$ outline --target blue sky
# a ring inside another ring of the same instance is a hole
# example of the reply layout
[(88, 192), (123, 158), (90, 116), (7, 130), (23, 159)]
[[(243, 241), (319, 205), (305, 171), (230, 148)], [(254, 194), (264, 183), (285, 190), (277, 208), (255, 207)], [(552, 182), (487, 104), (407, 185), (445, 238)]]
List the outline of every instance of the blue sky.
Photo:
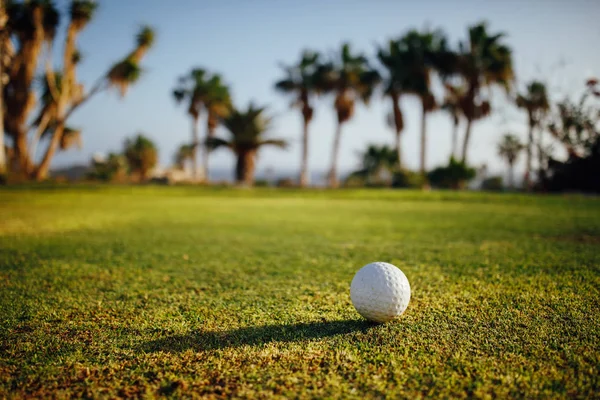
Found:
[[(235, 104), (243, 108), (250, 100), (269, 106), (270, 113), (276, 116), (274, 135), (286, 137), (291, 143), (289, 150), (262, 150), (258, 164), (259, 173), (268, 167), (291, 171), (298, 169), (301, 122), (299, 111), (289, 109), (290, 100), (273, 90), (273, 83), (283, 75), (277, 62), (291, 63), (297, 60), (302, 49), (309, 48), (325, 52), (337, 49), (343, 41), (350, 41), (355, 49), (363, 51), (372, 57), (375, 44), (399, 35), (408, 29), (428, 26), (443, 28), (453, 43), (465, 38), (468, 25), (484, 19), (489, 22), (491, 31), (507, 32), (506, 42), (514, 49), (514, 63), (520, 86), (535, 77), (550, 80), (555, 98), (577, 90), (588, 76), (600, 74), (600, 25), (596, 22), (600, 11), (600, 1), (567, 1), (351, 1), (224, 0), (220, 1), (181, 0), (103, 0), (96, 17), (80, 36), (79, 47), (85, 56), (78, 75), (87, 87), (115, 61), (131, 50), (136, 29), (142, 23), (152, 24), (157, 30), (157, 43), (144, 60), (145, 74), (123, 100), (115, 92), (103, 93), (83, 107), (73, 117), (70, 124), (84, 130), (84, 148), (58, 154), (53, 163), (55, 167), (89, 160), (93, 153), (120, 150), (125, 137), (142, 131), (159, 144), (161, 165), (169, 165), (176, 147), (190, 139), (190, 122), (183, 107), (176, 107), (171, 92), (178, 76), (197, 66), (221, 73), (231, 86)], [(384, 121), (390, 105), (378, 96), (368, 108), (358, 107), (355, 118), (344, 127), (340, 157), (340, 170), (355, 168), (358, 161), (357, 153), (368, 143), (393, 143), (393, 134)], [(494, 116), (475, 124), (468, 158), (475, 164), (485, 163), (494, 171), (501, 171), (503, 164), (496, 154), (496, 144), (501, 134), (509, 130), (525, 138), (525, 115), (509, 106), (501, 93), (494, 104), (498, 111)], [(325, 97), (318, 100), (314, 121), (311, 126), (310, 167), (314, 170), (323, 170), (329, 167), (335, 122), (332, 98)], [(451, 120), (444, 112), (435, 112), (428, 120), (428, 168), (446, 162), (450, 148)], [(406, 117), (406, 128), (403, 139), (404, 157), (410, 167), (417, 168), (420, 118), (418, 102), (408, 97), (402, 103)], [(212, 153), (211, 168), (233, 168), (233, 157), (224, 150)], [(68, 6), (65, 0), (56, 2), (64, 9)]]

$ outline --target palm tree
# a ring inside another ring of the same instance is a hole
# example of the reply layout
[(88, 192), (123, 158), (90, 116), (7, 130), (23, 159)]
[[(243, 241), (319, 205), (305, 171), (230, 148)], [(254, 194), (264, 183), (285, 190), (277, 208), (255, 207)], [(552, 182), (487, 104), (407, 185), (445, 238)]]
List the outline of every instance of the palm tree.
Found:
[[(194, 149), (192, 154), (193, 174), (194, 180), (197, 180), (197, 171), (198, 167), (197, 156), (198, 147), (200, 144), (198, 128), (198, 122), (200, 115), (204, 109), (207, 113), (207, 138), (212, 137), (220, 119), (228, 115), (231, 105), (231, 101), (229, 89), (222, 81), (221, 75), (215, 74), (211, 76), (205, 69), (194, 68), (189, 75), (181, 77), (178, 85), (173, 92), (174, 99), (178, 102), (187, 101), (188, 113), (192, 119), (192, 142)], [(208, 149), (203, 145), (205, 151), (203, 159), (204, 163), (204, 177), (208, 180)]]
[[(71, 0), (63, 56), (63, 63), (60, 73), (62, 81), (60, 91), (55, 87), (58, 71), (53, 71), (51, 67), (52, 46), (56, 36), (60, 15), (52, 1), (41, 1), (6, 2), (6, 10), (9, 17), (2, 40), (3, 66), (8, 65), (6, 88), (3, 99), (7, 118), (4, 118), (6, 133), (11, 137), (21, 172), (39, 180), (46, 176), (52, 159), (55, 153), (68, 139), (63, 139), (63, 134), (72, 137), (73, 130), (67, 129), (66, 123), (71, 114), (95, 94), (113, 85), (119, 84), (124, 88), (134, 81), (140, 70), (137, 64), (147, 49), (152, 45), (154, 37), (152, 29), (144, 26), (137, 38), (137, 48), (123, 61), (118, 63), (98, 79), (89, 92), (84, 93), (83, 86), (77, 82), (76, 67), (82, 58), (76, 48), (77, 37), (93, 17), (98, 4), (92, 0)], [(50, 136), (42, 161), (36, 166), (32, 163), (27, 138), (29, 129), (37, 128), (33, 145), (43, 132)], [(46, 43), (46, 54), (45, 73), (51, 96), (38, 102), (36, 96), (39, 92), (33, 83), (34, 76), (39, 67), (39, 59), (44, 47)], [(49, 115), (45, 115), (43, 127), (41, 118), (36, 118), (38, 124), (28, 125), (29, 115), (39, 102)]]
[(27, 121), (36, 104), (35, 94), (32, 84), (38, 65), (38, 60), (43, 50), (43, 44), (50, 42), (54, 39), (59, 22), (59, 14), (53, 3), (48, 1), (40, 1), (14, 2), (5, 2), (7, 18), (4, 33), (6, 41), (2, 44), (4, 57), (10, 58), (7, 70), (8, 79), (3, 92), (4, 98), (5, 114), (4, 123), (5, 133), (12, 138), (15, 157), (21, 173), (27, 174), (31, 168), (31, 162), (27, 149)]
[(124, 154), (130, 169), (134, 173), (138, 174), (141, 180), (144, 181), (147, 179), (149, 171), (156, 165), (158, 158), (158, 152), (155, 144), (148, 138), (139, 133), (135, 138), (126, 140), (124, 147)]
[(512, 189), (514, 186), (514, 164), (517, 159), (519, 154), (524, 147), (516, 135), (509, 134), (505, 134), (502, 138), (501, 142), (498, 145), (498, 152), (499, 156), (505, 159), (509, 167), (509, 185)]
[(398, 168), (402, 169), (401, 134), (404, 128), (404, 120), (402, 111), (400, 107), (400, 97), (403, 92), (407, 82), (408, 69), (403, 55), (400, 51), (398, 40), (389, 40), (387, 48), (379, 48), (377, 52), (377, 58), (387, 71), (387, 74), (384, 80), (384, 95), (390, 98), (392, 105), (392, 110), (388, 117), (388, 124), (395, 129), (395, 149)]
[(7, 156), (4, 141), (5, 137), (4, 122), (4, 78), (5, 74), (4, 67), (5, 50), (6, 38), (5, 29), (8, 17), (4, 0), (0, 0), (0, 185), (4, 182), (6, 174), (8, 170), (7, 165)]
[(375, 88), (381, 79), (379, 73), (370, 67), (366, 57), (361, 54), (352, 54), (349, 43), (344, 43), (342, 47), (338, 59), (329, 64), (323, 65), (320, 75), (321, 84), (324, 90), (333, 92), (335, 96), (334, 104), (337, 115), (337, 124), (332, 151), (332, 161), (329, 173), (329, 187), (338, 187), (337, 165), (342, 125), (350, 120), (354, 113), (356, 99), (360, 99), (367, 106)]
[[(527, 85), (526, 92), (518, 95), (516, 101), (517, 106), (525, 110), (528, 116), (528, 140), (526, 148), (526, 169), (524, 179), (526, 187), (530, 190), (531, 186), (532, 154), (534, 143), (534, 130), (540, 127), (541, 121), (549, 109), (549, 102), (545, 86), (542, 82), (536, 81), (532, 81)], [(539, 152), (540, 160), (539, 166), (541, 170), (543, 164), (542, 160), (543, 156), (542, 152)], [(542, 131), (540, 128), (539, 136), (540, 145), (541, 147), (541, 139)]]
[[(62, 72), (48, 70), (42, 78), (42, 88), (40, 98), (41, 105), (38, 113), (31, 126), (36, 128), (35, 134), (31, 140), (29, 147), (31, 160), (35, 159), (37, 149), (39, 141), (44, 137), (51, 137), (56, 129), (56, 123), (58, 119), (58, 98), (63, 95), (64, 81)], [(71, 87), (71, 101), (78, 102), (83, 95), (83, 85), (79, 84), (75, 80)], [(75, 66), (80, 63), (82, 58), (80, 52), (76, 51), (73, 54), (73, 65)], [(71, 135), (75, 130), (65, 127), (65, 135), (68, 129)], [(66, 150), (60, 144), (60, 150)], [(77, 141), (82, 141), (80, 136)], [(62, 143), (62, 139), (58, 143)]]
[[(75, 68), (80, 60), (79, 52), (72, 46), (67, 46), (65, 50), (63, 73), (63, 87), (59, 93), (55, 94), (57, 113), (53, 131), (47, 148), (42, 160), (33, 173), (36, 179), (40, 180), (46, 177), (52, 158), (62, 142), (68, 118), (82, 105), (89, 100), (96, 94), (112, 87), (116, 87), (123, 97), (131, 85), (138, 81), (142, 71), (139, 65), (141, 58), (153, 44), (155, 39), (152, 27), (143, 25), (136, 36), (136, 43), (133, 51), (123, 60), (116, 63), (102, 76), (98, 79), (89, 92), (84, 94), (83, 86), (76, 82)], [(79, 1), (73, 1), (71, 9), (71, 20), (70, 24), (76, 27), (75, 32), (78, 33), (89, 20), (93, 14), (96, 3), (91, 0), (83, 0)], [(95, 4), (91, 7), (89, 3)]]
[(411, 30), (404, 35), (399, 41), (399, 47), (400, 53), (404, 55), (404, 62), (408, 71), (407, 81), (403, 91), (417, 96), (420, 100), (422, 108), (421, 127), (420, 171), (424, 177), (426, 173), (426, 153), (427, 131), (426, 126), (427, 114), (436, 108), (436, 102), (431, 90), (431, 73), (436, 65), (436, 54), (443, 50), (445, 45), (445, 39), (443, 34), (439, 31), (433, 31), (419, 32), (415, 30)]
[(320, 93), (321, 89), (318, 75), (321, 70), (319, 64), (319, 54), (315, 52), (306, 50), (302, 54), (300, 61), (296, 64), (292, 66), (282, 66), (287, 76), (276, 82), (275, 88), (283, 93), (293, 95), (295, 99), (291, 106), (301, 108), (303, 123), (303, 129), (299, 183), (301, 187), (305, 187), (308, 183), (308, 167), (309, 125), (313, 117), (314, 109), (311, 103), (311, 95)]
[(180, 77), (178, 86), (173, 90), (173, 95), (177, 103), (182, 103), (185, 99), (187, 102), (187, 113), (192, 119), (192, 144), (193, 148), (192, 157), (192, 176), (194, 181), (198, 181), (198, 164), (197, 155), (199, 143), (198, 121), (203, 105), (204, 97), (207, 90), (207, 71), (200, 68), (195, 68), (186, 76)]
[[(215, 74), (207, 81), (207, 90), (204, 101), (204, 106), (207, 112), (207, 138), (215, 137), (214, 136), (215, 131), (221, 120), (228, 115), (232, 107), (229, 87), (222, 82), (222, 78), (219, 74)], [(204, 160), (204, 170), (207, 180), (209, 176), (209, 152), (207, 147), (203, 146), (205, 153), (203, 158)]]
[[(70, 21), (67, 27), (66, 42), (63, 57), (63, 71), (60, 77), (61, 83), (60, 91), (53, 87), (58, 78), (54, 78), (55, 74), (47, 75), (47, 81), (51, 99), (44, 99), (48, 108), (52, 108), (51, 124), (52, 128), (50, 141), (44, 157), (34, 172), (36, 179), (40, 180), (46, 177), (50, 162), (57, 148), (62, 147), (64, 141), (63, 136), (68, 132), (73, 132), (65, 127), (65, 118), (69, 105), (80, 99), (82, 90), (76, 80), (76, 67), (80, 59), (76, 46), (76, 40), (78, 35), (92, 19), (97, 7), (97, 2), (90, 0), (72, 0), (69, 9)], [(48, 73), (52, 72), (48, 68)]]
[(466, 93), (460, 100), (461, 110), (467, 121), (462, 151), (462, 162), (467, 163), (467, 154), (473, 122), (488, 115), (491, 109), (490, 101), (484, 97), (481, 89), (498, 85), (509, 91), (514, 79), (511, 49), (501, 42), (505, 35), (501, 33), (492, 35), (488, 32), (486, 23), (483, 22), (470, 27), (468, 31), (469, 37), (467, 42), (460, 42), (459, 51), (455, 58), (450, 62), (451, 68), (465, 81)]
[(216, 137), (207, 138), (207, 146), (211, 149), (216, 149), (222, 147), (230, 149), (237, 157), (235, 172), (236, 181), (241, 184), (252, 185), (254, 181), (255, 164), (258, 151), (261, 147), (270, 145), (285, 149), (287, 142), (281, 139), (268, 139), (263, 137), (270, 131), (272, 119), (263, 115), (265, 107), (254, 107), (251, 103), (246, 111), (233, 109), (229, 115), (223, 119), (223, 124), (230, 134), (230, 139), (228, 140)]

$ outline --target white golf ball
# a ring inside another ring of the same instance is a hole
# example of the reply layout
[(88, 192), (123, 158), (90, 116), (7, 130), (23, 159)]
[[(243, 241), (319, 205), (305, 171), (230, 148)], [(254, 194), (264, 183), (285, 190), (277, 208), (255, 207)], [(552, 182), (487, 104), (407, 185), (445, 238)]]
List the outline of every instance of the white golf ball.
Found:
[(402, 314), (406, 309), (409, 303), (411, 292), (409, 282), (404, 273), (398, 268), (391, 264), (383, 262), (376, 262), (365, 265), (355, 275), (351, 283), (350, 292), (351, 299), (354, 306), (360, 315), (369, 320), (381, 323), (389, 321)]

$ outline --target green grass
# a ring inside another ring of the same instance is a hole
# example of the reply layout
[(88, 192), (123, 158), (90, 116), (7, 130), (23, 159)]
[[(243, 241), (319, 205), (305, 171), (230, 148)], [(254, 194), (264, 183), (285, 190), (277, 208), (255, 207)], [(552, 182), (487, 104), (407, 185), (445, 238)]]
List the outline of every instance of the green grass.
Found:
[[(600, 200), (576, 196), (530, 196), (435, 192), (431, 193), (380, 191), (291, 191), (99, 186), (68, 188), (21, 188), (0, 190), (0, 397), (113, 397), (117, 396), (294, 397), (394, 398), (445, 397), (591, 398), (600, 396)], [(349, 300), (349, 284), (355, 272), (366, 263), (377, 260), (390, 262), (402, 268), (412, 284), (412, 299), (406, 312), (395, 322), (378, 326), (362, 321)]]

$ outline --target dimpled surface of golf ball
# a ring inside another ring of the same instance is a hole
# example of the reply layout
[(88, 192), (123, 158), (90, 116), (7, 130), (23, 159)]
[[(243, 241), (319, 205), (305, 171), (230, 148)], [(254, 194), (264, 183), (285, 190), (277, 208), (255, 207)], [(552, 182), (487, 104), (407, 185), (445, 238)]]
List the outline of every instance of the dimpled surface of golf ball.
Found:
[(366, 265), (359, 270), (355, 275), (351, 283), (350, 292), (351, 299), (354, 306), (360, 315), (369, 320), (381, 323), (390, 321), (403, 313), (406, 309), (410, 300), (411, 291), (408, 279), (402, 271), (394, 265), (383, 262), (375, 262)]

